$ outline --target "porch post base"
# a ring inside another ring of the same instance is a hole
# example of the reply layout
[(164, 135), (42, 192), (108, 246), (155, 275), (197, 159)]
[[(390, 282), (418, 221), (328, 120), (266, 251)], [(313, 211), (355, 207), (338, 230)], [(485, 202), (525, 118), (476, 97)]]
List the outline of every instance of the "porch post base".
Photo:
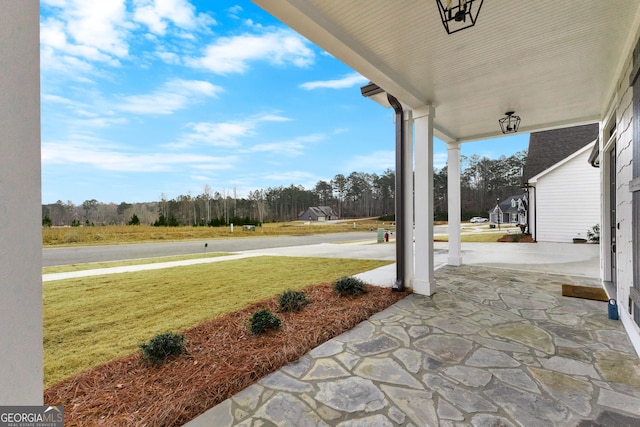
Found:
[(447, 264), (451, 266), (461, 266), (462, 264), (462, 257), (460, 256), (449, 256), (448, 259)]
[(429, 281), (425, 280), (418, 279), (414, 279), (413, 284), (413, 293), (426, 296), (431, 296), (435, 293), (436, 285), (436, 281), (434, 280)]

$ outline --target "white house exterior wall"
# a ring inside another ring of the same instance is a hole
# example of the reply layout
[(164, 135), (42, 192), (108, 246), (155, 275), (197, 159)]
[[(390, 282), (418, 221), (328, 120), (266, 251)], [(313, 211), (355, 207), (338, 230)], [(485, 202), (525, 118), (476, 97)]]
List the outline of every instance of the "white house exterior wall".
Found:
[[(632, 102), (633, 92), (628, 82), (628, 77), (631, 70), (631, 60), (629, 62), (621, 77), (618, 85), (616, 113), (616, 130), (617, 134), (616, 145), (616, 179), (617, 183), (616, 196), (616, 217), (619, 225), (616, 229), (617, 299), (619, 307), (619, 315), (639, 355), (640, 353), (640, 329), (631, 318), (629, 312), (629, 290), (633, 283), (632, 196), (628, 186), (632, 178), (632, 167), (633, 151), (632, 147), (633, 135), (633, 128), (632, 124), (633, 114)], [(608, 176), (601, 177), (606, 182), (610, 181)]]
[(591, 149), (587, 149), (561, 166), (539, 177), (535, 185), (535, 215), (536, 237), (537, 241), (556, 242), (572, 242), (574, 238), (586, 238), (588, 230), (600, 222), (600, 196), (599, 171), (587, 162)]

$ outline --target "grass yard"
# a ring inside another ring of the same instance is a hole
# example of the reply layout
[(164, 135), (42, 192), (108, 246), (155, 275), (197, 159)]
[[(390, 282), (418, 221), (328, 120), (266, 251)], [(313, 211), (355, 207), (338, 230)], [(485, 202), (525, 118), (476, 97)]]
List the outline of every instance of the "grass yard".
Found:
[(389, 264), (389, 261), (276, 257), (256, 257), (247, 259), (132, 273), (125, 273), (43, 283), (44, 364), (45, 388), (65, 378), (118, 357), (137, 352), (139, 344), (162, 332), (171, 331), (175, 332), (221, 315), (238, 310), (252, 303), (280, 293), (287, 289), (300, 289), (313, 284), (332, 281), (340, 277), (355, 274)]
[(129, 260), (89, 263), (75, 264), (56, 266), (43, 267), (42, 273), (46, 274), (79, 271), (124, 266), (150, 264), (196, 259), (217, 257), (231, 255), (230, 253), (217, 252), (213, 253), (203, 254), (181, 255), (150, 258), (142, 258)]

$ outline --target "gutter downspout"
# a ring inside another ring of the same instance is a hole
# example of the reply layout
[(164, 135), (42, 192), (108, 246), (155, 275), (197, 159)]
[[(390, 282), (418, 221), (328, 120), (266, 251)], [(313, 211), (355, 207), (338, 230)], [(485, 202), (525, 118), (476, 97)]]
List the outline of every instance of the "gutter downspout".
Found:
[[(528, 203), (529, 201), (528, 211), (530, 211), (533, 203), (533, 212), (534, 216), (533, 227), (534, 225), (533, 241), (537, 243), (537, 225), (536, 227), (537, 219), (537, 210), (536, 187), (532, 185), (527, 182), (522, 188), (527, 190), (529, 193), (529, 190), (533, 190), (533, 198), (531, 198), (531, 194), (529, 194), (529, 198)], [(527, 225), (529, 233), (531, 232), (530, 228), (531, 224), (530, 216), (531, 215), (527, 214)]]
[(536, 188), (535, 186), (533, 186), (529, 187), (533, 189), (534, 201), (534, 230), (533, 241), (537, 243), (537, 207)]
[(395, 113), (396, 138), (395, 187), (395, 212), (396, 234), (396, 281), (392, 289), (399, 292), (404, 290), (405, 282), (405, 249), (404, 245), (406, 237), (404, 221), (405, 219), (404, 196), (404, 183), (403, 174), (405, 169), (404, 154), (404, 114), (402, 106), (396, 98), (387, 93), (387, 98)]

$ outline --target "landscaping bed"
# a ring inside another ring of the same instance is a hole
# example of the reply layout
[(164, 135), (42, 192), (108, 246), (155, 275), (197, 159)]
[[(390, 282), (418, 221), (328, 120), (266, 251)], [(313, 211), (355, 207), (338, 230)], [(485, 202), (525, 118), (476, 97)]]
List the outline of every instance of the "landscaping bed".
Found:
[(498, 239), (498, 242), (505, 242), (526, 243), (532, 243), (534, 242), (533, 237), (531, 234), (523, 234), (517, 233), (519, 234), (506, 234), (502, 236), (502, 237)]
[[(407, 292), (393, 292), (389, 289), (367, 286), (367, 294), (353, 297), (340, 297), (334, 292), (332, 284), (325, 283), (303, 289), (312, 301), (301, 312), (281, 313), (278, 309), (277, 297), (267, 299), (235, 312), (227, 314), (184, 331), (187, 353), (155, 367), (142, 364), (139, 353), (117, 359), (69, 378), (46, 389), (44, 399), (46, 405), (65, 405), (65, 426), (180, 426), (270, 373), (295, 360), (322, 343), (352, 328), (362, 321), (406, 296)], [(283, 320), (281, 328), (261, 335), (252, 335), (247, 326), (252, 313), (261, 308), (267, 308)]]

